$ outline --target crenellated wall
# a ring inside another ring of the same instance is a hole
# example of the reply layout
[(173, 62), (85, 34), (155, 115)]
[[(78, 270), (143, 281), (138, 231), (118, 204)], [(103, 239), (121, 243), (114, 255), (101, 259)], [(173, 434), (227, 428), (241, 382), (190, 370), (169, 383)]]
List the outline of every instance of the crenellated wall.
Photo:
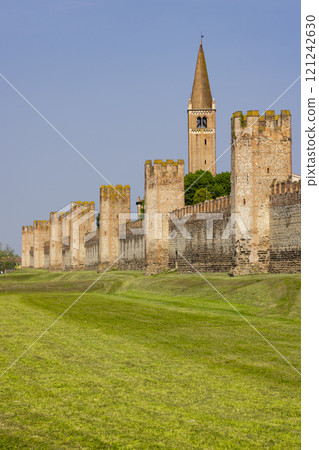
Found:
[(22, 267), (47, 268), (54, 270), (78, 270), (82, 268), (104, 270), (112, 267), (124, 270), (143, 270), (145, 274), (155, 274), (168, 270), (178, 270), (182, 272), (207, 271), (216, 272), (221, 271), (236, 275), (267, 272), (300, 272), (300, 229), (301, 181), (295, 181), (291, 172), (291, 117), (289, 111), (283, 111), (277, 116), (274, 111), (266, 111), (265, 116), (259, 117), (259, 111), (252, 110), (243, 115), (240, 111), (233, 114), (231, 121), (232, 130), (231, 161), (231, 195), (190, 206), (184, 205), (184, 161), (163, 160), (145, 161), (145, 200), (143, 218), (131, 222), (130, 207), (130, 186), (100, 186), (100, 230), (95, 229), (95, 202), (73, 202), (68, 212), (51, 212), (49, 221), (35, 221), (33, 226), (22, 227)]
[(170, 224), (169, 269), (176, 269), (181, 272), (194, 272), (194, 270), (220, 272), (230, 271), (232, 264), (232, 232), (230, 219), (231, 217), (231, 197), (227, 196), (195, 205), (187, 206), (172, 213)]
[(95, 230), (95, 206), (94, 202), (75, 202), (71, 204), (70, 211), (64, 212), (50, 212), (50, 221), (34, 221), (34, 226), (22, 227), (22, 245), (23, 267), (43, 268), (47, 268), (51, 270), (59, 270), (80, 269), (84, 267), (85, 263), (85, 243), (84, 239), (86, 234)]
[(271, 188), (270, 203), (270, 272), (276, 272), (293, 273), (301, 271), (301, 182), (289, 182), (274, 183)]
[(124, 270), (146, 270), (146, 261), (145, 238), (145, 227), (144, 229), (145, 221), (143, 220), (137, 220), (133, 222), (128, 222), (122, 225), (120, 238), (119, 245), (119, 254), (122, 255), (123, 254), (119, 261), (119, 269)]

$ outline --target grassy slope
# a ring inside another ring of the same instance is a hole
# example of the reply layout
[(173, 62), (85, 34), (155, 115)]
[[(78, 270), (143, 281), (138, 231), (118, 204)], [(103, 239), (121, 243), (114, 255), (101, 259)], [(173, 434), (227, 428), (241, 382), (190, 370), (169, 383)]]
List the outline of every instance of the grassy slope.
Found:
[[(299, 375), (264, 341), (197, 275), (168, 274), (146, 278), (136, 272), (112, 272), (103, 276), (53, 328), (13, 367), (0, 380), (1, 403), (0, 416), (0, 447), (13, 448), (233, 448), (300, 448)], [(0, 278), (0, 372), (6, 369), (90, 284), (97, 276), (95, 272), (51, 273), (43, 271), (20, 271)], [(258, 329), (300, 370), (300, 277), (296, 275), (268, 275), (231, 278), (223, 274), (207, 274), (208, 278)]]

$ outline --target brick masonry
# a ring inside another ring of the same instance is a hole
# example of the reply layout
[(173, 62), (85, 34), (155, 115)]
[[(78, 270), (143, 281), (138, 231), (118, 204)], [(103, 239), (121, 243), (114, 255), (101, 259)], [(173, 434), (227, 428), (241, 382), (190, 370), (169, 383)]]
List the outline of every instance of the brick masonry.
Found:
[(293, 273), (301, 271), (301, 186), (300, 182), (288, 183), (277, 183), (272, 186), (272, 192), (270, 198), (270, 263), (269, 272), (275, 272)]
[(124, 270), (146, 270), (146, 260), (145, 237), (145, 232), (143, 227), (145, 224), (144, 220), (137, 220), (133, 222), (127, 222), (125, 225), (124, 223), (121, 231), (122, 233), (120, 237), (119, 246), (120, 246), (119, 253), (122, 254), (124, 253), (123, 257), (119, 260), (119, 269)]
[[(103, 248), (103, 230), (107, 232), (106, 244), (111, 245), (113, 262), (122, 254), (117, 267), (122, 270), (141, 270), (148, 274), (157, 273), (167, 270), (177, 270), (181, 272), (202, 271), (226, 272), (237, 275), (247, 273), (247, 264), (249, 273), (267, 272), (300, 272), (300, 227), (301, 185), (300, 181), (291, 182), (292, 176), (286, 181), (279, 182), (273, 181), (267, 191), (266, 184), (262, 189), (264, 196), (258, 205), (263, 209), (261, 216), (263, 220), (261, 224), (257, 224), (266, 235), (268, 240), (257, 241), (257, 256), (266, 265), (261, 265), (260, 260), (254, 265), (250, 257), (252, 243), (250, 239), (238, 242), (239, 231), (232, 218), (232, 212), (241, 211), (244, 220), (251, 228), (256, 218), (255, 206), (246, 209), (234, 208), (233, 203), (248, 193), (254, 201), (256, 179), (247, 187), (246, 182), (237, 184), (238, 178), (233, 177), (234, 190), (230, 196), (207, 201), (198, 205), (184, 206), (183, 187), (184, 165), (182, 160), (162, 162), (158, 160), (153, 164), (148, 160), (145, 165), (146, 209), (144, 220), (130, 221), (128, 197), (130, 192), (127, 187), (120, 191), (125, 195), (124, 200), (107, 189), (106, 196), (102, 187), (102, 202), (109, 210), (111, 216), (115, 210), (115, 216), (95, 231), (93, 216), (88, 214), (94, 210), (94, 203), (80, 202), (72, 203), (70, 211), (62, 213), (51, 213), (49, 221), (35, 221), (33, 226), (22, 227), (23, 257), (24, 267), (41, 267), (56, 270), (101, 269), (101, 248)], [(84, 250), (84, 259), (81, 261), (80, 250), (81, 246)], [(160, 239), (155, 237), (159, 227), (161, 232)], [(71, 264), (71, 254), (78, 259)], [(120, 214), (124, 213), (124, 219), (119, 224)], [(172, 210), (175, 204), (183, 207)], [(147, 220), (147, 213), (152, 217)], [(78, 247), (72, 250), (72, 245)]]
[(176, 208), (181, 208), (184, 204), (184, 160), (179, 160), (175, 163), (172, 159), (165, 162), (161, 160), (155, 160), (153, 165), (150, 160), (145, 162), (145, 219), (146, 235), (145, 239), (146, 257), (146, 274), (155, 274), (168, 268), (169, 260), (169, 213)]
[[(228, 231), (231, 209), (231, 197), (223, 197), (218, 199), (205, 202), (201, 204), (185, 207), (178, 211), (174, 212), (173, 220), (170, 220), (170, 227), (169, 268), (172, 270), (176, 269), (181, 272), (194, 272), (194, 268), (200, 271), (222, 272), (229, 271), (232, 266), (232, 234)], [(177, 225), (183, 218), (186, 219), (185, 226), (181, 231)]]
[(232, 273), (235, 275), (242, 274), (268, 272), (270, 261), (269, 238), (269, 207), (270, 187), (274, 179), (285, 182), (291, 175), (291, 116), (289, 111), (281, 111), (281, 115), (276, 115), (274, 111), (266, 111), (265, 116), (259, 117), (259, 111), (250, 109), (245, 116), (239, 111), (233, 114), (231, 120), (231, 180), (232, 214), (243, 221), (247, 229), (250, 239), (243, 238), (241, 233), (236, 226), (236, 232), (233, 237), (234, 257)]

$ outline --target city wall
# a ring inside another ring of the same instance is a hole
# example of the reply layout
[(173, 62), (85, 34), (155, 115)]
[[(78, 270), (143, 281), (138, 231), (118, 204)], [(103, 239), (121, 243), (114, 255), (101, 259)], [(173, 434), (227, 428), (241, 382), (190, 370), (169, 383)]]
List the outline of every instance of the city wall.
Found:
[[(49, 221), (34, 221), (33, 226), (22, 227), (22, 266), (55, 270), (96, 269), (100, 272), (112, 267), (124, 270), (140, 270), (147, 274), (155, 274), (168, 270), (177, 270), (181, 272), (207, 271), (214, 272), (227, 272), (232, 275), (268, 272), (300, 272), (300, 224), (301, 186), (300, 181), (292, 182), (291, 163), (291, 117), (289, 111), (283, 111), (277, 116), (274, 111), (268, 111), (262, 118), (256, 110), (243, 115), (241, 111), (234, 113), (231, 120), (232, 139), (231, 160), (231, 195), (190, 206), (184, 206), (184, 161), (163, 160), (145, 161), (145, 200), (143, 218), (132, 222), (130, 211), (130, 186), (100, 186), (100, 225), (98, 231), (95, 226), (95, 202), (74, 202), (67, 212), (51, 212)], [(139, 198), (138, 205), (141, 214), (142, 202)]]
[[(169, 248), (169, 268), (173, 270), (176, 269), (181, 272), (207, 271), (214, 272), (226, 272), (230, 270), (232, 266), (232, 233), (230, 216), (231, 212), (231, 196), (218, 198), (214, 200), (209, 200), (200, 204), (188, 206), (174, 212), (171, 217), (169, 226), (171, 238)], [(184, 220), (186, 221), (183, 227), (179, 230), (179, 224)]]
[(123, 255), (119, 261), (119, 270), (139, 270), (146, 271), (146, 259), (145, 236), (144, 220), (135, 220), (137, 221), (124, 223), (121, 228), (121, 234), (119, 242), (119, 254)]
[(292, 183), (288, 181), (285, 183), (279, 183), (273, 184), (271, 188), (270, 205), (270, 272), (274, 272), (293, 273), (301, 271), (301, 181)]

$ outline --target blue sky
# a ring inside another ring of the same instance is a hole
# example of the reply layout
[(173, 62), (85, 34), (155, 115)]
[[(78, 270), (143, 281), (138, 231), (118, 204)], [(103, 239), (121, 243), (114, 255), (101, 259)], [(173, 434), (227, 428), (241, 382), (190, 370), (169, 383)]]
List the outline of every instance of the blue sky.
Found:
[[(217, 117), (217, 158), (230, 145), (230, 118), (233, 111), (255, 109), (265, 111), (300, 74), (300, 2), (295, 0), (269, 0), (265, 2), (229, 0), (225, 1), (204, 0), (118, 1), (99, 0), (11, 1), (2, 0), (0, 7), (1, 63), (0, 72), (81, 152), (99, 169), (112, 184), (131, 184), (133, 212), (136, 198), (144, 192), (144, 161), (150, 159), (187, 158), (187, 104), (191, 91), (201, 31), (205, 36), (203, 43), (212, 91), (216, 101)], [(71, 201), (95, 201), (98, 209), (99, 186), (106, 183), (0, 78), (0, 135), (2, 211), (0, 225), (0, 240), (21, 252), (21, 226), (32, 224), (35, 219), (48, 219), (51, 211), (58, 210)], [(300, 174), (300, 81), (270, 109), (291, 109), (293, 124), (293, 171)], [(230, 150), (217, 162), (217, 172), (230, 170)]]

